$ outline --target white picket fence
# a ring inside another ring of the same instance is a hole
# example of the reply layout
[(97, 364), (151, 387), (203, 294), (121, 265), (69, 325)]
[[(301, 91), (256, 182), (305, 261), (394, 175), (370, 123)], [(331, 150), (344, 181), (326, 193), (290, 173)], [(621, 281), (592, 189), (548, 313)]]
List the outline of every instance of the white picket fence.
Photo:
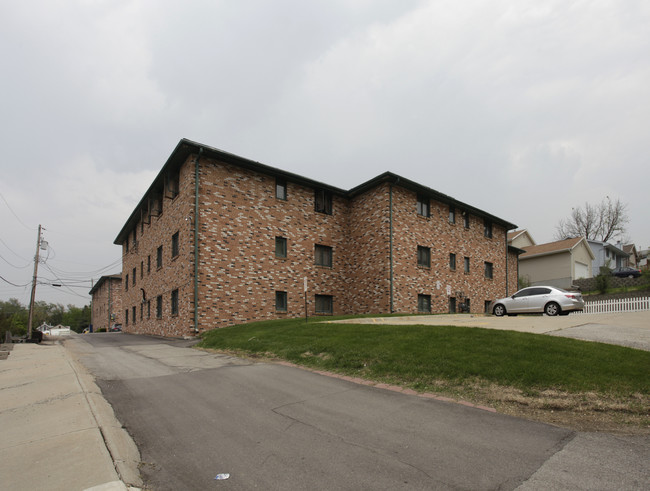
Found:
[(575, 312), (571, 315), (602, 313), (614, 313), (629, 312), (646, 311), (650, 310), (650, 297), (632, 297), (634, 298), (629, 298), (602, 300), (590, 302), (586, 302), (583, 312)]

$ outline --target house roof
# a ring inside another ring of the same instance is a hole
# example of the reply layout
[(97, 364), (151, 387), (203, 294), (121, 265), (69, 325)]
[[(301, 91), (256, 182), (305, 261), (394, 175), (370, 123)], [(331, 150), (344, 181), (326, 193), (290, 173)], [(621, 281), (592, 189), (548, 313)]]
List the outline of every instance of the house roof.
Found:
[(89, 292), (90, 295), (93, 295), (95, 291), (96, 291), (100, 288), (103, 283), (110, 279), (119, 280), (121, 281), (122, 277), (120, 272), (120, 274), (117, 274), (102, 276), (100, 278), (91, 289)]
[(343, 189), (313, 180), (302, 176), (235, 155), (228, 152), (186, 139), (181, 139), (169, 157), (159, 173), (130, 216), (116, 238), (114, 244), (118, 245), (122, 244), (132, 228), (140, 221), (140, 211), (146, 208), (148, 197), (157, 190), (163, 188), (166, 176), (171, 173), (178, 171), (183, 164), (192, 155), (199, 155), (267, 175), (279, 178), (308, 187), (327, 190), (333, 194), (349, 199), (361, 194), (383, 183), (388, 183), (412, 190), (436, 200), (464, 210), (502, 226), (508, 230), (516, 228), (514, 224), (418, 183), (390, 172), (386, 172), (366, 182), (347, 191)]
[(596, 259), (586, 240), (582, 237), (576, 237), (548, 243), (531, 246), (527, 247), (525, 253), (520, 256), (521, 261), (534, 257), (569, 252), (576, 248), (579, 244), (584, 243), (592, 259)]
[(590, 244), (598, 245), (608, 250), (616, 255), (625, 257), (629, 257), (629, 254), (615, 246), (608, 243), (607, 242), (599, 241), (588, 239), (589, 244), (592, 245)]

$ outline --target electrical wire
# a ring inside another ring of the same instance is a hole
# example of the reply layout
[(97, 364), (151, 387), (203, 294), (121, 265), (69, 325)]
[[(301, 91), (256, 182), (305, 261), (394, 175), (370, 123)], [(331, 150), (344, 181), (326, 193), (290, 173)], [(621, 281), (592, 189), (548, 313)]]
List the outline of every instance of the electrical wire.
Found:
[(20, 224), (28, 230), (31, 231), (35, 231), (36, 229), (28, 226), (22, 221), (14, 211), (4, 196), (0, 192), (0, 197), (5, 203), (10, 212), (11, 212)]

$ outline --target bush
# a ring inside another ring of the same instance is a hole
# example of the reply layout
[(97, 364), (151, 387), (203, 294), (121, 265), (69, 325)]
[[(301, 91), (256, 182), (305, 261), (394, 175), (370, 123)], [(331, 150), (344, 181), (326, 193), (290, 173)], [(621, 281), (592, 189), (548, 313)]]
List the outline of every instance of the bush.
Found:
[(610, 284), (610, 276), (605, 274), (600, 274), (595, 278), (596, 282), (596, 287), (599, 292), (599, 293), (604, 294), (609, 290)]

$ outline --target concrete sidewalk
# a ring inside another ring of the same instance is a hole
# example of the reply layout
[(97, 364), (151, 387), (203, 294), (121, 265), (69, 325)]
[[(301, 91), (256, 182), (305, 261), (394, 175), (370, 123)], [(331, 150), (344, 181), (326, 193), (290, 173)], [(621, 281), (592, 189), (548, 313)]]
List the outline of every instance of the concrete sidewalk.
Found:
[(71, 357), (57, 340), (34, 344), (15, 344), (6, 359), (0, 360), (0, 477), (0, 490), (27, 490), (40, 489), (73, 491), (78, 490), (118, 490), (137, 489), (142, 483), (138, 470), (140, 459), (138, 450), (131, 438), (116, 419), (111, 407), (104, 399), (89, 373)]

